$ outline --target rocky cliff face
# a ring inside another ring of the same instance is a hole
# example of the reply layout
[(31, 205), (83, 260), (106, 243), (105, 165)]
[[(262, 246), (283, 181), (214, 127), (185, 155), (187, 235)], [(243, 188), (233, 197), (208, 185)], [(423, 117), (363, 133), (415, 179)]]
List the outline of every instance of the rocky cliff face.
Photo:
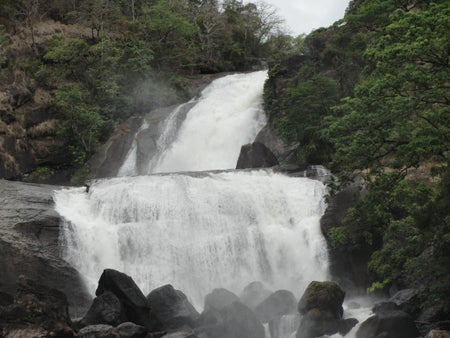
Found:
[(22, 84), (0, 86), (0, 178), (34, 181), (44, 179), (54, 173), (54, 170), (64, 168), (69, 162), (69, 154), (65, 148), (64, 141), (56, 136), (57, 129), (59, 121), (53, 117), (49, 109), (50, 95), (43, 90), (36, 87), (25, 79)]
[(90, 297), (85, 289), (84, 285), (78, 272), (59, 257), (58, 239), (59, 235), (59, 217), (53, 208), (52, 191), (58, 187), (52, 186), (30, 184), (0, 180), (0, 269), (1, 273), (0, 284), (0, 291), (14, 294), (18, 283), (19, 275), (39, 283), (62, 291), (67, 295), (72, 316), (78, 316), (83, 314), (90, 301)]

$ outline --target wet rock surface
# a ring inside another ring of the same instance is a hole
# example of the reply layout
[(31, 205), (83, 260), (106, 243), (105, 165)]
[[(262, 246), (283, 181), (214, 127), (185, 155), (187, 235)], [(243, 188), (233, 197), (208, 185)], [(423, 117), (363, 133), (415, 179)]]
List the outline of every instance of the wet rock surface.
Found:
[(18, 278), (22, 275), (27, 278), (50, 288), (61, 290), (67, 296), (71, 315), (80, 317), (86, 310), (91, 298), (86, 290), (81, 277), (77, 271), (60, 258), (58, 245), (59, 231), (59, 215), (54, 211), (52, 194), (54, 190), (60, 188), (55, 186), (30, 184), (0, 180), (0, 269), (2, 276), (0, 280), (0, 291), (14, 295), (18, 285)]
[(275, 166), (279, 164), (277, 159), (273, 153), (263, 143), (257, 142), (256, 142), (242, 146), (236, 167), (236, 169), (261, 168), (269, 168)]

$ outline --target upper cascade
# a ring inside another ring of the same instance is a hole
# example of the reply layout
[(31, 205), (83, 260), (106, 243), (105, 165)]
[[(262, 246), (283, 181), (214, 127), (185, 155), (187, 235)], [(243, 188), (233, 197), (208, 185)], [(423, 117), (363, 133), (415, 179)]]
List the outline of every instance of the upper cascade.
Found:
[[(258, 132), (262, 129), (266, 122), (262, 104), (262, 96), (264, 83), (267, 77), (267, 71), (259, 71), (251, 73), (228, 75), (214, 81), (204, 89), (199, 98), (179, 106), (170, 113), (160, 127), (159, 136), (156, 141), (156, 153), (150, 157), (148, 163), (138, 163), (144, 156), (137, 156), (137, 153), (145, 153), (148, 149), (139, 149), (139, 144), (135, 142), (119, 172), (119, 176), (129, 176), (155, 173), (189, 171), (199, 171), (235, 168), (242, 145), (253, 142)], [(149, 125), (145, 122), (140, 131), (144, 134)], [(186, 114), (182, 123), (178, 127), (180, 116)]]

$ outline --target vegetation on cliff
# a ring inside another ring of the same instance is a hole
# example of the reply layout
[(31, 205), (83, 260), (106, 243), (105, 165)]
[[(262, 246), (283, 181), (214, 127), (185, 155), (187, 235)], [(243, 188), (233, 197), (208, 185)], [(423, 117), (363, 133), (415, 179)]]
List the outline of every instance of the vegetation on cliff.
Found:
[[(273, 54), (282, 55), (284, 50), (293, 48), (294, 41), (283, 32), (282, 21), (272, 7), (261, 2), (256, 4), (235, 0), (217, 1), (177, 0), (171, 1), (155, 0), (115, 1), (79, 0), (75, 1), (3, 0), (0, 6), (0, 116), (0, 147), (1, 153), (0, 177), (23, 179), (29, 174), (50, 173), (75, 166), (81, 167), (117, 125), (131, 115), (145, 113), (156, 107), (170, 105), (189, 97), (188, 78), (193, 74), (251, 70), (263, 58)], [(50, 142), (60, 141), (58, 149), (49, 149), (43, 142)], [(38, 117), (28, 123), (23, 122), (36, 109)], [(20, 149), (14, 151), (9, 143), (21, 143)], [(46, 153), (62, 153), (51, 161)], [(40, 134), (29, 128), (39, 126)], [(69, 156), (61, 156), (69, 148)]]
[(299, 143), (297, 161), (301, 163), (321, 163), (330, 166), (339, 178), (340, 185), (357, 175), (363, 176), (367, 192), (357, 205), (348, 212), (343, 225), (332, 229), (329, 236), (341, 251), (357, 254), (370, 248), (371, 256), (367, 267), (373, 283), (369, 290), (414, 287), (420, 291), (417, 297), (417, 310), (433, 306), (439, 318), (444, 319), (450, 316), (450, 218), (449, 207), (450, 171), (449, 165), (450, 135), (450, 74), (449, 51), (450, 9), (448, 1), (401, 1), (389, 0), (375, 1), (355, 0), (350, 3), (345, 18), (331, 27), (317, 30), (305, 38), (303, 48), (304, 56), (292, 66), (288, 60), (272, 66), (265, 90), (265, 101), (270, 120), (280, 135), (289, 141)]

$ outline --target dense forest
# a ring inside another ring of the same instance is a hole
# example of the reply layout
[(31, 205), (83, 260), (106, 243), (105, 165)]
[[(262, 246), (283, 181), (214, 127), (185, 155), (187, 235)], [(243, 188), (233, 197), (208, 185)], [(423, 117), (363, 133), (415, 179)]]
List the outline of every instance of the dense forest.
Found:
[[(86, 174), (84, 164), (120, 123), (133, 114), (140, 114), (157, 107), (170, 105), (189, 97), (189, 78), (194, 74), (252, 70), (264, 60), (270, 61), (269, 75), (264, 94), (265, 107), (269, 122), (287, 143), (297, 144), (296, 164), (322, 164), (330, 168), (337, 177), (329, 186), (333, 194), (357, 177), (363, 182), (365, 193), (355, 207), (349, 211), (342, 225), (332, 229), (328, 235), (333, 246), (349, 254), (366, 256), (371, 283), (369, 291), (409, 288), (419, 290), (410, 311), (416, 315), (426, 308), (433, 308), (434, 321), (450, 319), (450, 82), (450, 4), (448, 0), (351, 0), (344, 18), (327, 28), (318, 29), (306, 36), (292, 37), (283, 30), (283, 22), (272, 7), (261, 2), (256, 4), (233, 0), (218, 1), (214, 0), (75, 0), (69, 1), (3, 0), (0, 6), (0, 89), (15, 88), (17, 94), (2, 99), (0, 135), (16, 132), (29, 138), (52, 135), (60, 139), (70, 151), (69, 158), (56, 163), (42, 161), (32, 166), (32, 175), (41, 177), (69, 167), (78, 167), (77, 178)], [(48, 120), (22, 131), (18, 124), (25, 111), (21, 101), (37, 103), (36, 92), (45, 103)], [(20, 167), (6, 150), (5, 137), (0, 155), (5, 168)], [(10, 178), (23, 179), (18, 173)]]

